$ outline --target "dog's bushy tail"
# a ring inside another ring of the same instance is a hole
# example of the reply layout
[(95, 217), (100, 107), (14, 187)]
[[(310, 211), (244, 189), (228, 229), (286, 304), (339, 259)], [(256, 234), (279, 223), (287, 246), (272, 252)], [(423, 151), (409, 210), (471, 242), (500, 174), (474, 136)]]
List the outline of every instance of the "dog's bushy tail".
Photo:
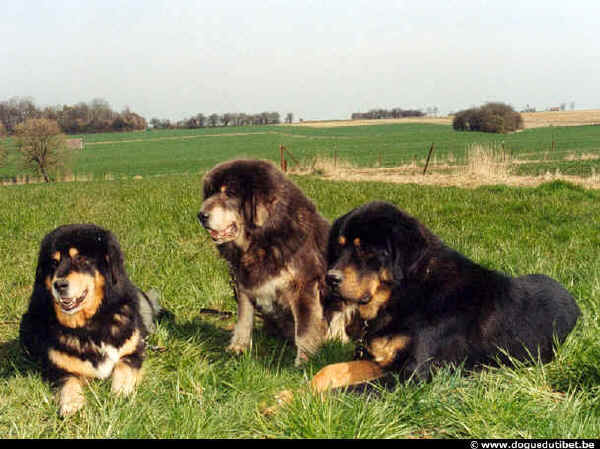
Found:
[(139, 291), (139, 308), (142, 321), (146, 329), (149, 334), (155, 332), (156, 328), (156, 324), (155, 320), (165, 315), (170, 315), (170, 313), (160, 305), (161, 293), (154, 289), (151, 289), (146, 292)]

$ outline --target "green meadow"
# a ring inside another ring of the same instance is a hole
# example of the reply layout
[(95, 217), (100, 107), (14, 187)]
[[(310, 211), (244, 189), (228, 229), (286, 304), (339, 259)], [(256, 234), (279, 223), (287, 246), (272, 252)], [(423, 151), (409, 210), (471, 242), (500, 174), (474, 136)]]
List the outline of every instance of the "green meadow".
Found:
[[(195, 130), (160, 130), (130, 133), (93, 134), (84, 136), (85, 150), (75, 153), (64, 172), (102, 179), (108, 176), (117, 177), (152, 176), (181, 173), (194, 173), (208, 169), (220, 161), (237, 157), (250, 157), (279, 161), (279, 146), (284, 145), (292, 155), (293, 159), (288, 156), (288, 164), (306, 163), (316, 157), (343, 160), (360, 167), (390, 167), (415, 162), (422, 166), (433, 143), (435, 159), (463, 165), (468, 149), (474, 145), (493, 147), (521, 161), (516, 170), (516, 174), (538, 175), (558, 170), (565, 175), (591, 176), (600, 165), (600, 126), (550, 127), (527, 129), (517, 133), (503, 135), (474, 132), (456, 132), (448, 125), (420, 124), (387, 124), (381, 125), (320, 128), (289, 126), (206, 128)], [(9, 150), (7, 165), (0, 167), (0, 178), (14, 177), (23, 174), (13, 142), (7, 139), (5, 144)], [(583, 154), (597, 157), (581, 164), (579, 160)]]
[[(381, 149), (383, 166), (424, 157), (433, 140), (437, 151), (458, 154), (477, 137), (501, 145), (493, 139), (503, 138), (505, 147), (539, 162), (555, 140), (555, 152), (592, 153), (600, 147), (600, 127), (529, 130), (506, 136), (454, 134), (453, 141), (444, 128), (432, 125), (389, 125), (321, 130), (291, 127), (245, 128), (243, 136), (209, 130), (86, 136), (88, 145), (74, 162), (76, 172), (94, 174), (95, 181), (0, 186), (0, 435), (5, 438), (598, 438), (600, 426), (600, 193), (559, 181), (521, 189), (499, 185), (473, 189), (366, 182), (332, 182), (310, 176), (292, 177), (329, 221), (357, 206), (372, 200), (388, 200), (418, 218), (449, 245), (483, 265), (514, 275), (542, 272), (560, 281), (574, 296), (583, 312), (579, 322), (550, 364), (492, 368), (476, 373), (441, 370), (427, 383), (407, 382), (366, 395), (341, 390), (319, 397), (306, 389), (311, 377), (324, 365), (351, 359), (353, 344), (329, 343), (301, 369), (294, 366), (295, 348), (263, 333), (260, 320), (256, 321), (252, 351), (238, 358), (225, 352), (234, 319), (201, 314), (202, 307), (236, 312), (226, 266), (196, 219), (202, 200), (202, 173), (216, 163), (234, 157), (279, 158), (279, 144), (285, 144), (298, 159), (336, 151), (339, 157), (372, 167)], [(23, 356), (18, 343), (19, 320), (29, 303), (40, 240), (59, 224), (92, 222), (112, 230), (120, 240), (130, 278), (143, 289), (155, 288), (163, 294), (162, 303), (175, 317), (161, 321), (155, 334), (150, 337), (145, 375), (134, 396), (118, 399), (111, 394), (109, 381), (93, 381), (85, 388), (87, 404), (79, 413), (64, 419), (58, 416), (54, 391), (41, 379), (38, 368)], [(276, 403), (276, 395), (285, 389), (293, 392), (293, 401), (270, 414), (265, 411)], [(19, 172), (11, 159), (0, 176), (14, 176)], [(101, 180), (105, 173), (115, 174), (115, 180)]]

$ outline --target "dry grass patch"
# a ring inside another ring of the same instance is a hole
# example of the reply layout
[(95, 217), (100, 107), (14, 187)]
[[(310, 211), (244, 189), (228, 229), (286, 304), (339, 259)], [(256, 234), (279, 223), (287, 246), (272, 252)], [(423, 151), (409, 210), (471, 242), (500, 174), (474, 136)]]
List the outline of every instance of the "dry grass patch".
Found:
[(393, 183), (450, 186), (473, 188), (485, 185), (536, 186), (546, 182), (561, 180), (592, 189), (600, 189), (600, 175), (592, 171), (592, 176), (584, 177), (565, 175), (558, 170), (539, 176), (518, 176), (513, 174), (513, 168), (523, 162), (513, 158), (508, 152), (497, 148), (481, 145), (474, 145), (468, 149), (466, 163), (458, 165), (452, 153), (446, 159), (434, 158), (430, 161), (426, 174), (423, 175), (424, 159), (399, 166), (382, 168), (376, 167), (371, 168), (359, 167), (347, 161), (316, 157), (289, 170), (290, 174), (319, 176), (326, 179), (350, 181), (369, 181)]
[(343, 159), (328, 157), (317, 156), (312, 158), (302, 160), (299, 164), (289, 168), (288, 172), (292, 174), (303, 175), (318, 175), (328, 177), (333, 175), (341, 170), (357, 170), (358, 168), (355, 164)]
[(388, 124), (422, 123), (448, 125), (452, 125), (452, 119), (451, 115), (446, 117), (410, 117), (394, 119), (381, 119), (359, 120), (335, 120), (313, 121), (305, 121), (291, 124), (291, 126), (321, 128), (329, 128), (355, 126), (364, 126)]
[(505, 151), (492, 147), (480, 145), (472, 145), (467, 150), (467, 163), (464, 169), (464, 175), (477, 177), (483, 179), (502, 179), (509, 178), (513, 160), (511, 155)]
[(594, 125), (600, 124), (600, 110), (574, 110), (572, 111), (545, 111), (530, 113), (522, 113), (525, 128), (530, 128), (550, 126), (571, 126)]

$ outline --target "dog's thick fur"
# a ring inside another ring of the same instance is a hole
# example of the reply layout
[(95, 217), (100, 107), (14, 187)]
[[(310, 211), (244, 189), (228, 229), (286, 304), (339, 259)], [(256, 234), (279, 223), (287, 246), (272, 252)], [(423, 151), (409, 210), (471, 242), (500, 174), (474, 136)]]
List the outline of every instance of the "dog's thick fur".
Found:
[[(361, 344), (363, 356), (384, 370), (400, 373), (406, 378), (427, 379), (433, 367), (444, 365), (462, 366), (468, 371), (487, 365), (510, 364), (512, 359), (526, 362), (540, 359), (544, 364), (554, 358), (554, 344), (563, 342), (576, 323), (580, 311), (572, 296), (558, 283), (545, 275), (537, 274), (513, 278), (499, 272), (484, 268), (447, 246), (420, 222), (389, 203), (373, 202), (360, 207), (337, 219), (332, 226), (328, 244), (328, 272), (327, 281), (338, 297), (355, 310), (355, 319), (347, 332)], [(320, 384), (326, 384), (327, 380), (319, 379)]]
[(72, 224), (58, 227), (43, 238), (39, 253), (33, 291), (27, 312), (22, 317), (20, 328), (20, 340), (27, 354), (42, 364), (43, 377), (58, 387), (59, 413), (64, 416), (74, 413), (84, 405), (83, 386), (88, 379), (112, 377), (112, 389), (115, 394), (130, 394), (141, 378), (141, 370), (145, 352), (145, 338), (154, 328), (153, 320), (161, 310), (156, 291), (144, 294), (133, 285), (125, 271), (123, 255), (116, 237), (110, 232), (92, 224)]
[(325, 274), (327, 266), (325, 253), (330, 225), (317, 211), (314, 205), (297, 186), (270, 162), (253, 160), (234, 160), (217, 165), (205, 175), (203, 187), (204, 200), (198, 218), (210, 234), (220, 253), (228, 261), (238, 303), (238, 316), (228, 350), (237, 353), (244, 351), (250, 347), (255, 310), (264, 320), (265, 328), (294, 342), (297, 348), (296, 364), (300, 364), (316, 351), (327, 337), (337, 335), (323, 311), (323, 300), (326, 294)]

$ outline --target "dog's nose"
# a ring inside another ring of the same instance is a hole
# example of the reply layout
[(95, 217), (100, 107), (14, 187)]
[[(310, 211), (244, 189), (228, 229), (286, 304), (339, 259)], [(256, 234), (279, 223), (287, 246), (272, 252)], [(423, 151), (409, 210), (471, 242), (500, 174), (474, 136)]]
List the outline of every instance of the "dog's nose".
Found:
[(68, 280), (63, 278), (58, 278), (60, 279), (55, 280), (53, 284), (54, 287), (59, 294), (62, 295), (66, 294), (69, 286), (69, 284)]
[(326, 279), (327, 284), (332, 287), (338, 287), (342, 280), (343, 280), (343, 276), (341, 272), (338, 270), (332, 269), (327, 272)]
[(208, 214), (202, 211), (201, 210), (198, 214), (198, 218), (200, 222), (203, 226), (206, 226), (207, 222), (208, 222), (209, 216)]

